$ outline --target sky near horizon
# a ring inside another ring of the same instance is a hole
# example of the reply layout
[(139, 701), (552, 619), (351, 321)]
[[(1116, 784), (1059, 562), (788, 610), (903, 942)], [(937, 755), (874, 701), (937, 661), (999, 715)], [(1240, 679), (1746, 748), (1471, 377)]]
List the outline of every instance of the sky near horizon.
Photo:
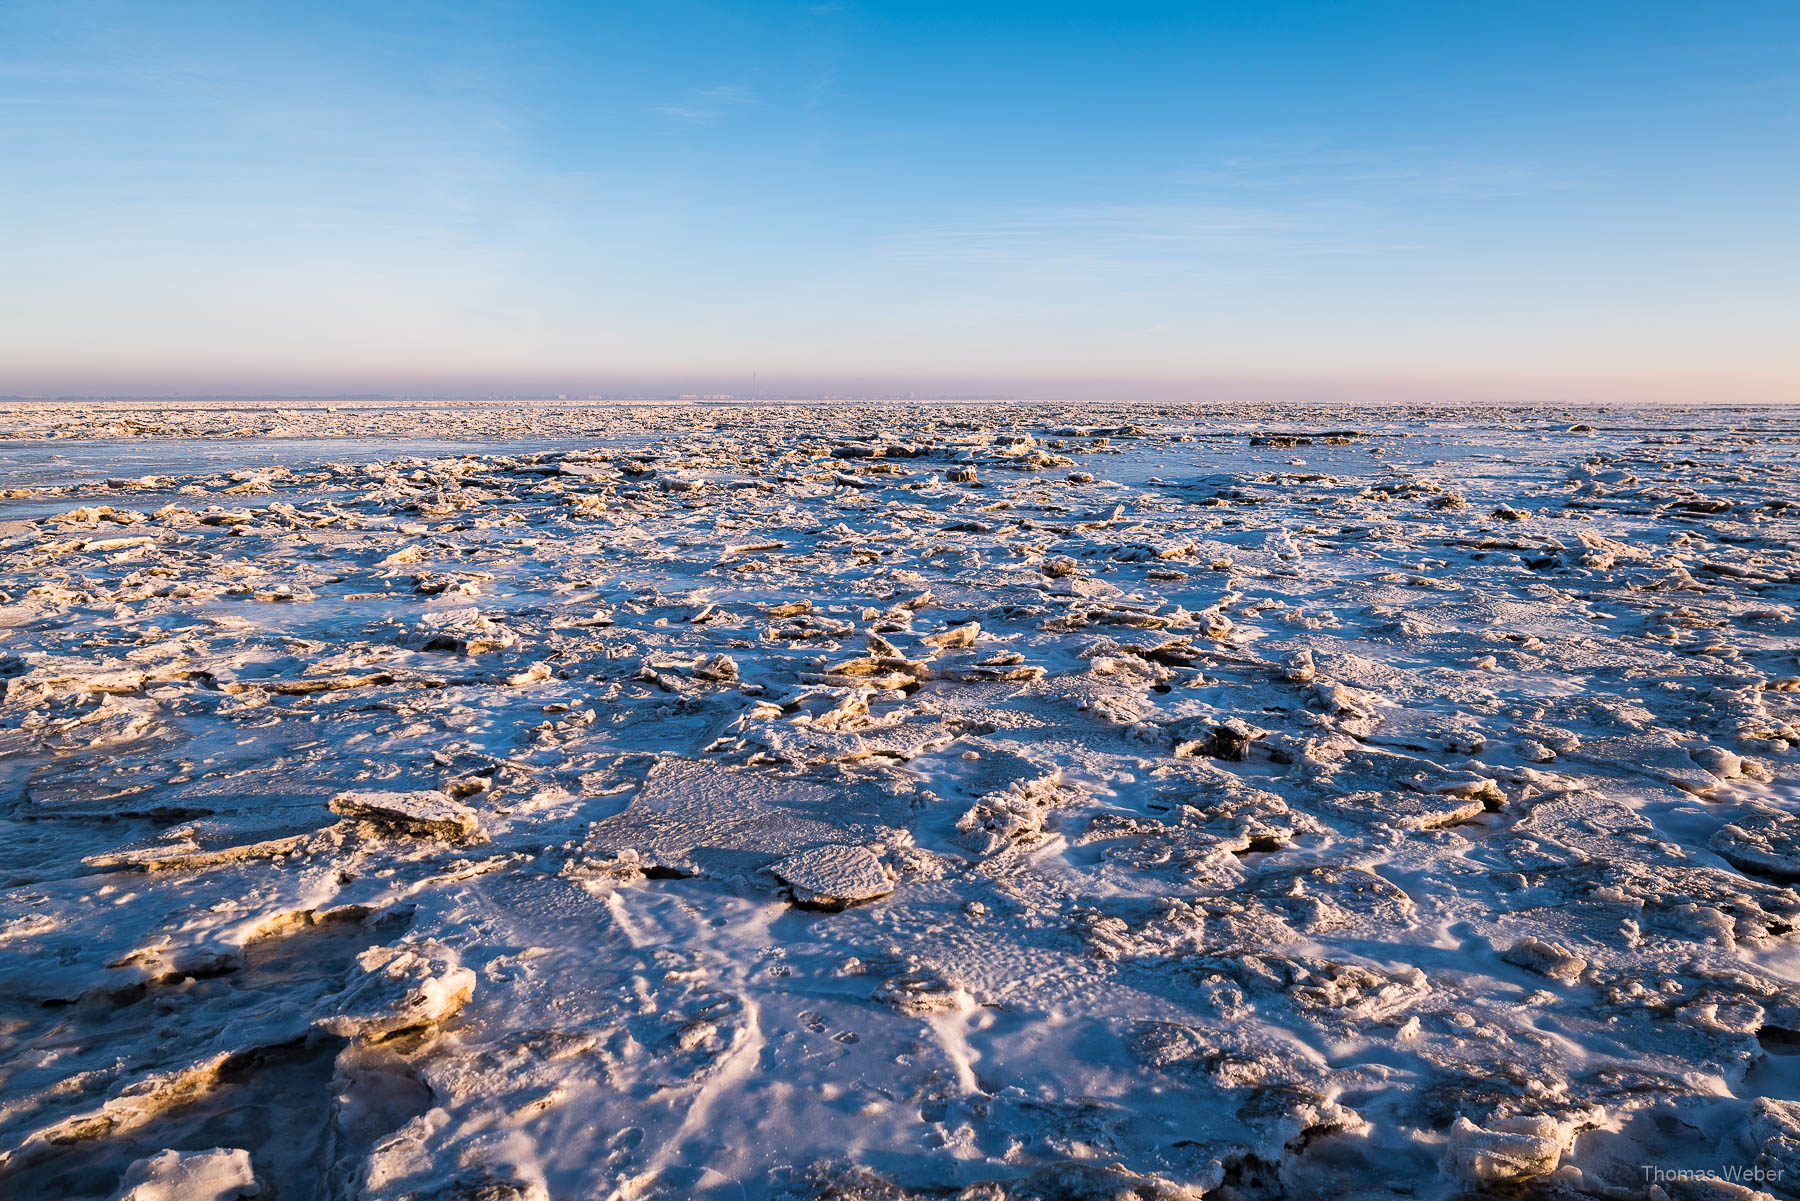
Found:
[(1800, 3), (1732, 0), (1136, 3), (310, 3), (6, 1), (0, 27), (0, 393), (823, 392), (1183, 397), (1800, 401)]

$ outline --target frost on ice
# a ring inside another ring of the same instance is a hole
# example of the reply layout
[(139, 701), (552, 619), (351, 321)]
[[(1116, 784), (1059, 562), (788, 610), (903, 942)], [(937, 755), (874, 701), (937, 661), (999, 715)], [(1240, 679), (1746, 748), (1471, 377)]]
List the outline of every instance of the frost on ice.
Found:
[(1652, 1197), (1644, 1166), (1761, 1174), (1655, 1185), (1666, 1196), (1800, 1195), (1799, 659), (1800, 425), (1781, 410), (1282, 410), (1253, 406), (535, 406), (72, 408), (0, 406), (0, 822), (0, 1188), (7, 1196), (122, 1198), (905, 1198)]
[(249, 1154), (241, 1149), (214, 1149), (209, 1151), (186, 1154), (170, 1150), (134, 1163), (127, 1171), (119, 1201), (232, 1201), (264, 1195), (253, 1171)]
[(420, 790), (406, 793), (346, 792), (333, 797), (328, 805), (332, 812), (372, 822), (379, 826), (407, 833), (464, 840), (476, 837), (480, 831), (479, 817), (475, 811), (458, 803), (445, 793), (437, 790)]
[(770, 872), (793, 888), (796, 899), (802, 903), (823, 908), (838, 908), (876, 899), (892, 892), (895, 879), (875, 855), (866, 847), (826, 844), (787, 858), (771, 866)]

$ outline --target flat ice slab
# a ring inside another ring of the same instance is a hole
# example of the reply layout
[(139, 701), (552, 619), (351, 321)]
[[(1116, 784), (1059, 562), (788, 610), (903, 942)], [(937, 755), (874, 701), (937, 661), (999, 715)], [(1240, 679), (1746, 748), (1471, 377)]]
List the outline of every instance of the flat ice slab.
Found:
[(894, 875), (885, 868), (875, 854), (865, 847), (827, 844), (782, 860), (770, 867), (771, 873), (790, 886), (799, 902), (825, 908), (839, 908), (876, 899), (893, 892)]
[(376, 823), (410, 833), (465, 839), (476, 836), (481, 828), (476, 811), (455, 801), (439, 790), (418, 790), (408, 792), (392, 793), (362, 791), (341, 793), (331, 799), (329, 807), (335, 813)]

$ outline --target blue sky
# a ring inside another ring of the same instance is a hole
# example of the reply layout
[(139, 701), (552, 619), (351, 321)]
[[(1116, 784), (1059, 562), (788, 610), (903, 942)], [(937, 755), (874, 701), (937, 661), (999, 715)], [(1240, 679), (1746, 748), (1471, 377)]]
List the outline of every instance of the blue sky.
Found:
[(0, 21), (0, 392), (749, 391), (839, 391), (1121, 396), (1800, 399), (1800, 14), (1800, 3), (1450, 1), (1395, 3), (274, 4), (7, 0)]

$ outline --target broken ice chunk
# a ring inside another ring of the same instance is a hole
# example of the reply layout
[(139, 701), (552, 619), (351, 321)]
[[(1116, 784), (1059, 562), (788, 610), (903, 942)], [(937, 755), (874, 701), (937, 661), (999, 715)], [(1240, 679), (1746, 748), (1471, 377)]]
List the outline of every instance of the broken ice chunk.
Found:
[(374, 822), (380, 825), (411, 834), (467, 840), (479, 837), (481, 832), (478, 816), (474, 810), (453, 800), (448, 794), (437, 790), (419, 790), (401, 793), (365, 791), (340, 793), (329, 801), (330, 810), (341, 815)]
[(715, 654), (693, 668), (693, 674), (699, 678), (717, 682), (733, 682), (739, 678), (739, 665), (731, 658), (723, 654)]
[(1672, 784), (1688, 792), (1703, 794), (1717, 786), (1720, 777), (1696, 762), (1687, 750), (1667, 734), (1659, 731), (1597, 739), (1583, 743), (1578, 749), (1566, 753), (1577, 759), (1601, 766), (1640, 774)]
[(972, 646), (981, 633), (981, 627), (976, 621), (952, 627), (944, 631), (922, 637), (921, 642), (943, 649), (957, 649)]
[(1690, 755), (1695, 762), (1721, 780), (1733, 779), (1744, 775), (1744, 761), (1742, 757), (1724, 748), (1708, 746), (1693, 750)]
[(885, 896), (894, 890), (894, 877), (872, 852), (861, 846), (826, 843), (773, 864), (768, 870), (792, 888), (797, 902), (805, 906), (837, 910)]
[(1330, 798), (1324, 803), (1332, 812), (1355, 819), (1402, 830), (1422, 830), (1451, 827), (1473, 821), (1489, 809), (1487, 803), (1479, 797), (1462, 797), (1434, 792), (1404, 793), (1385, 791), (1358, 791)]
[(1574, 1131), (1569, 1125), (1547, 1116), (1521, 1116), (1495, 1120), (1485, 1129), (1460, 1116), (1451, 1128), (1442, 1163), (1446, 1175), (1461, 1182), (1476, 1183), (1522, 1180), (1554, 1171), (1571, 1144)]
[(248, 1151), (240, 1149), (214, 1148), (206, 1151), (190, 1152), (164, 1150), (153, 1156), (135, 1161), (126, 1172), (117, 1201), (231, 1201), (260, 1195), (262, 1191), (254, 1173)]
[(1725, 826), (1712, 837), (1709, 845), (1730, 863), (1744, 871), (1765, 873), (1785, 877), (1800, 877), (1800, 819), (1791, 814), (1771, 812), (1754, 815)]
[(1497, 809), (1505, 803), (1505, 794), (1493, 779), (1471, 772), (1445, 772), (1441, 776), (1433, 777), (1423, 774), (1414, 777), (1408, 785), (1420, 791), (1448, 797), (1482, 801), (1490, 808)]
[(471, 997), (476, 978), (473, 971), (463, 966), (455, 951), (432, 941), (370, 948), (356, 960), (362, 973), (339, 997), (333, 1014), (320, 1019), (316, 1025), (330, 1033), (376, 1041), (404, 1031), (435, 1026), (455, 1015)]
[(1306, 683), (1314, 680), (1316, 673), (1312, 650), (1303, 648), (1286, 655), (1280, 663), (1282, 678), (1295, 683)]
[(1268, 736), (1269, 731), (1248, 723), (1237, 717), (1229, 717), (1221, 721), (1206, 721), (1190, 723), (1179, 732), (1174, 754), (1178, 757), (1204, 756), (1227, 761), (1244, 761), (1250, 758), (1250, 743)]
[(1780, 1180), (1785, 1173), (1790, 1176), (1800, 1172), (1800, 1103), (1772, 1098), (1760, 1098), (1753, 1103), (1751, 1115), (1744, 1128), (1743, 1139), (1755, 1156), (1754, 1165), (1767, 1173), (1765, 1179)]
[(1507, 962), (1553, 979), (1571, 983), (1577, 980), (1588, 965), (1586, 960), (1559, 945), (1527, 936), (1502, 953), (1501, 958)]
[(498, 622), (472, 609), (433, 614), (421, 620), (417, 627), (397, 637), (397, 644), (408, 649), (427, 651), (446, 651), (463, 655), (478, 655), (506, 649), (518, 643), (518, 636)]
[(1542, 742), (1535, 739), (1521, 739), (1517, 746), (1518, 753), (1524, 758), (1535, 763), (1546, 763), (1554, 761), (1557, 753)]
[(1033, 846), (1042, 841), (1046, 812), (1078, 794), (1076, 790), (1062, 784), (1058, 775), (1054, 774), (1027, 781), (1014, 781), (1009, 787), (984, 795), (958, 819), (959, 842), (983, 856), (992, 855), (1012, 845)]
[(273, 858), (296, 850), (304, 840), (304, 835), (292, 835), (245, 843), (233, 842), (233, 830), (209, 822), (176, 827), (156, 837), (126, 844), (110, 851), (84, 857), (84, 865), (105, 870), (134, 869), (149, 871), (172, 870), (197, 870), (244, 860)]

